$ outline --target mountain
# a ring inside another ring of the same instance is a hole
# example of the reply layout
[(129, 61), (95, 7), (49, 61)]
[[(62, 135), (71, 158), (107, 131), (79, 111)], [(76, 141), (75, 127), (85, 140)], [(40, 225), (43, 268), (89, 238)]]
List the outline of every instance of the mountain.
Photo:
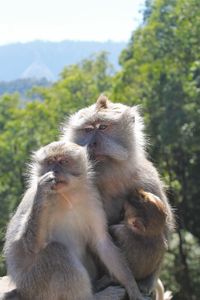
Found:
[(43, 63), (42, 63), (35, 61), (24, 71), (20, 77), (22, 79), (34, 78), (38, 80), (42, 78), (45, 78), (49, 80), (50, 81), (55, 81), (56, 77), (47, 66)]
[(47, 87), (51, 85), (53, 83), (44, 78), (39, 78), (41, 79), (33, 78), (26, 78), (24, 79), (18, 79), (11, 81), (0, 81), (0, 96), (4, 94), (4, 93), (11, 94), (16, 92), (20, 94), (20, 96), (24, 99), (32, 99), (36, 98), (37, 94), (31, 93), (30, 92), (28, 96), (27, 94), (28, 92), (32, 90), (32, 88), (37, 86), (38, 87), (42, 86), (43, 87)]
[(118, 57), (122, 50), (126, 47), (126, 43), (122, 42), (115, 42), (109, 41), (105, 42), (69, 41), (56, 42), (42, 41), (32, 41), (34, 42), (22, 43), (18, 43), (0, 46), (0, 81), (9, 81), (21, 78), (33, 78), (37, 79), (44, 78), (51, 81), (58, 79), (59, 74), (65, 66), (79, 62), (83, 59), (89, 57), (93, 54), (101, 51), (105, 51), (109, 53), (109, 61), (114, 65), (115, 69), (119, 68), (118, 63)]

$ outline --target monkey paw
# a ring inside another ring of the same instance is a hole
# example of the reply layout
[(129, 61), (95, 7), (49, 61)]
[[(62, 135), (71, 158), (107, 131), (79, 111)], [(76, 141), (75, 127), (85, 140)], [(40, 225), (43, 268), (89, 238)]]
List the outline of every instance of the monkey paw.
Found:
[(125, 229), (126, 231), (126, 226), (123, 224), (117, 224), (109, 226), (109, 231), (111, 235), (112, 236), (117, 239), (120, 238), (121, 234), (123, 237), (124, 233)]
[(101, 299), (107, 300), (113, 299), (111, 300), (124, 300), (126, 295), (126, 293), (125, 289), (120, 286), (109, 286), (104, 290), (96, 294), (95, 300), (103, 300)]
[(39, 183), (38, 181), (39, 188), (40, 186), (43, 190), (44, 191), (48, 192), (53, 190), (53, 189), (56, 184), (56, 178), (53, 172), (50, 172), (46, 173), (42, 176), (39, 179)]

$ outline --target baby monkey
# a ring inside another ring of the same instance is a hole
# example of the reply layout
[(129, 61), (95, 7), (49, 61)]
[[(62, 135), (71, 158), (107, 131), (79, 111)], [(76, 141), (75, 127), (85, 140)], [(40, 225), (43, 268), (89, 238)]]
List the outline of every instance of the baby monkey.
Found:
[(111, 231), (114, 238), (124, 254), (128, 261), (129, 265), (136, 280), (142, 284), (142, 281), (158, 273), (167, 245), (164, 233), (164, 229), (166, 225), (167, 213), (165, 205), (158, 197), (151, 193), (140, 190), (135, 192), (135, 198), (131, 192), (131, 195), (125, 203), (123, 213), (123, 219), (120, 224), (111, 226)]
[(25, 300), (69, 300), (120, 299), (119, 287), (111, 287), (97, 294), (93, 293), (87, 267), (87, 259), (88, 247), (99, 258), (108, 270), (125, 288), (131, 300), (141, 300), (142, 298), (132, 274), (119, 250), (113, 243), (107, 231), (106, 218), (99, 195), (93, 183), (93, 176), (85, 148), (72, 143), (54, 142), (37, 151), (34, 155), (30, 173), (29, 186), (15, 214), (9, 224), (6, 236), (5, 251), (8, 273), (16, 286), (18, 298)]

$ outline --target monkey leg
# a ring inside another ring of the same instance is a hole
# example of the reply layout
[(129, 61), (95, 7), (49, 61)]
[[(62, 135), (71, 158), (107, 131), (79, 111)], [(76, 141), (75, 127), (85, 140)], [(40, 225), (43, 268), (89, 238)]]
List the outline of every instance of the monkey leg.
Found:
[(59, 243), (53, 242), (45, 247), (34, 259), (27, 269), (22, 271), (16, 283), (17, 289), (20, 295), (23, 300), (88, 300), (92, 299), (92, 290), (88, 273), (76, 256), (72, 253), (63, 245)]
[(28, 265), (22, 267), (20, 272), (17, 277), (16, 284), (18, 293), (11, 295), (4, 295), (6, 300), (14, 299), (19, 300), (94, 300), (122, 300), (125, 294), (125, 290), (120, 287), (110, 287), (94, 295), (92, 292), (91, 282), (87, 271), (75, 254), (71, 252), (63, 245), (56, 242), (47, 245), (44, 249), (37, 254)]
[(140, 289), (142, 293), (147, 295), (151, 294), (156, 284), (157, 280), (157, 274), (155, 273), (153, 273), (144, 279), (140, 280), (137, 282)]
[(125, 289), (119, 286), (109, 286), (104, 290), (94, 295), (94, 300), (123, 300), (127, 299), (126, 297), (126, 293)]

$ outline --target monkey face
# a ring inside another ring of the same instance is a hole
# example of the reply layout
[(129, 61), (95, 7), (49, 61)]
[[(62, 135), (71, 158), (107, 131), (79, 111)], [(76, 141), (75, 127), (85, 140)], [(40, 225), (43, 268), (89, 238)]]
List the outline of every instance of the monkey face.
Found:
[(133, 197), (129, 197), (129, 201), (126, 201), (124, 205), (124, 219), (123, 223), (127, 224), (129, 228), (131, 228), (134, 232), (142, 234), (146, 236), (153, 236), (160, 235), (163, 230), (166, 223), (166, 211), (164, 203), (156, 196), (153, 194), (139, 189)]
[(111, 158), (117, 160), (123, 160), (127, 159), (127, 151), (122, 138), (116, 134), (118, 126), (120, 129), (120, 124), (114, 124), (108, 121), (104, 121), (100, 119), (95, 120), (97, 121), (87, 124), (83, 125), (83, 128), (80, 129), (76, 140), (77, 144), (86, 145), (89, 153), (90, 159), (98, 161), (105, 161)]
[(86, 149), (77, 145), (72, 143), (58, 142), (54, 142), (50, 144), (43, 147), (38, 151), (34, 155), (34, 160), (35, 164), (33, 164), (35, 169), (34, 172), (37, 177), (40, 177), (47, 173), (51, 172), (54, 177), (55, 183), (54, 188), (57, 189), (70, 188), (77, 185), (84, 178), (88, 176), (89, 164), (87, 157)]
[(129, 153), (132, 153), (134, 148), (134, 138), (135, 116), (136, 110), (123, 104), (114, 104), (104, 97), (100, 97), (96, 104), (81, 110), (71, 117), (67, 125), (64, 130), (64, 134), (63, 139), (70, 140), (82, 146), (87, 146), (91, 159), (99, 162), (104, 161), (108, 162), (108, 161), (112, 160), (120, 162), (125, 161), (129, 158)]
[(141, 214), (136, 207), (135, 207), (128, 202), (125, 202), (124, 207), (124, 218), (122, 222), (123, 223), (127, 225), (131, 230), (138, 234), (144, 235), (146, 232), (146, 227), (144, 215), (142, 218)]

